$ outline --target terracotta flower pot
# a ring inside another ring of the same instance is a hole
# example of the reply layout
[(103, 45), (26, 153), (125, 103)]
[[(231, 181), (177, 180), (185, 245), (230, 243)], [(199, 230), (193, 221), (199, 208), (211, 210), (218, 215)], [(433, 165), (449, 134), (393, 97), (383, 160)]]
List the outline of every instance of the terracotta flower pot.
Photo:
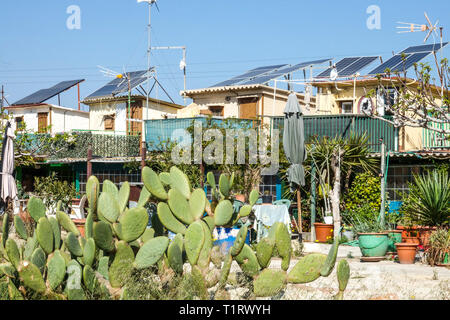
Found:
[(435, 227), (420, 227), (419, 234), (420, 245), (424, 247), (425, 249), (429, 247), (429, 242), (431, 234), (434, 231), (438, 229)]
[(405, 243), (417, 244), (418, 246), (420, 243), (420, 239), (417, 237), (407, 237), (409, 236), (402, 238), (402, 242)]
[(399, 260), (401, 264), (414, 264), (417, 251), (418, 244), (410, 243), (398, 243), (394, 245), (397, 247), (397, 252)]
[(333, 239), (333, 230), (334, 226), (333, 224), (315, 223), (314, 224), (317, 242), (326, 243), (329, 239)]
[(80, 233), (84, 238), (85, 234), (85, 227), (86, 219), (73, 219), (73, 221), (75, 224), (77, 228), (80, 232)]

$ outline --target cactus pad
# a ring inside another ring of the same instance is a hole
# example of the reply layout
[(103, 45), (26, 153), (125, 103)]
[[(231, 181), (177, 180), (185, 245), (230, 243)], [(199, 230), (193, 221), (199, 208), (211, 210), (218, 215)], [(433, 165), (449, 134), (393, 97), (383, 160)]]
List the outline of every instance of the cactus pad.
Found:
[(178, 220), (186, 224), (190, 224), (195, 221), (190, 211), (190, 206), (188, 201), (184, 195), (177, 189), (172, 189), (168, 193), (168, 204), (172, 212)]
[(133, 265), (138, 269), (143, 269), (155, 264), (160, 260), (167, 248), (170, 240), (166, 237), (157, 237), (152, 239), (151, 239), (144, 244), (140, 249), (137, 254)]
[(60, 248), (61, 244), (61, 231), (60, 226), (56, 218), (54, 217), (49, 217), (48, 220), (51, 225), (53, 233), (54, 245), (54, 249), (56, 250)]
[(286, 279), (286, 272), (279, 270), (266, 269), (260, 273), (255, 279), (253, 284), (254, 288), (254, 292), (257, 297), (269, 297), (273, 296), (277, 294), (285, 287)]
[(224, 226), (229, 224), (233, 216), (234, 210), (232, 203), (228, 200), (224, 200), (220, 202), (219, 203), (216, 208), (214, 214), (214, 221), (216, 226)]
[(246, 244), (245, 244), (240, 253), (235, 258), (235, 259), (241, 268), (243, 272), (250, 276), (254, 276), (258, 274), (260, 270), (260, 266), (258, 262), (257, 258), (251, 247)]
[(196, 265), (205, 241), (205, 233), (201, 221), (196, 221), (189, 226), (186, 232), (185, 239), (185, 248), (188, 259), (191, 265)]
[(298, 261), (297, 263), (289, 273), (288, 276), (288, 282), (293, 283), (308, 283), (313, 281), (320, 277), (320, 271), (327, 257), (326, 255), (322, 254), (309, 254)]
[(117, 199), (118, 198), (113, 198), (113, 197), (110, 193), (106, 192), (102, 192), (99, 197), (98, 202), (98, 209), (97, 207), (99, 218), (102, 220), (107, 220), (104, 222), (108, 222), (112, 223), (116, 222), (121, 212), (119, 206)]
[(237, 256), (241, 251), (246, 241), (247, 236), (248, 232), (248, 229), (246, 225), (245, 225), (241, 227), (237, 235), (233, 245), (230, 252), (233, 257)]
[(148, 224), (149, 217), (146, 208), (132, 208), (122, 215), (120, 219), (122, 239), (127, 242), (131, 242), (139, 238), (145, 231)]
[(72, 232), (74, 235), (78, 236), (81, 234), (80, 233), (73, 221), (70, 218), (66, 213), (59, 211), (57, 211), (56, 216), (57, 219), (62, 228), (68, 232)]
[(198, 220), (202, 218), (205, 212), (206, 205), (207, 199), (205, 193), (203, 189), (198, 188), (193, 191), (189, 200), (189, 204), (190, 210), (192, 217), (194, 220)]
[(191, 188), (190, 184), (189, 179), (185, 173), (175, 166), (173, 166), (170, 170), (170, 180), (172, 189), (178, 189), (179, 192), (187, 199), (189, 199), (191, 194)]
[(18, 269), (20, 280), (23, 282), (25, 286), (33, 290), (38, 293), (44, 293), (46, 290), (46, 286), (42, 275), (38, 267), (32, 263), (27, 261), (23, 261), (19, 266)]
[(110, 267), (108, 272), (109, 278), (110, 283), (113, 288), (119, 288), (123, 286), (126, 282), (131, 274), (134, 258), (134, 253), (130, 246), (124, 241), (119, 241), (117, 245), (116, 253), (113, 262)]
[(130, 193), (130, 185), (128, 182), (124, 182), (121, 187), (119, 191), (118, 196), (117, 202), (118, 202), (120, 212), (123, 212), (127, 206), (128, 204)]
[(158, 175), (150, 168), (148, 167), (144, 167), (142, 171), (142, 176), (144, 184), (148, 191), (154, 196), (160, 200), (167, 200), (168, 198), (167, 192), (165, 190), (163, 185), (160, 180)]
[(186, 232), (186, 227), (178, 220), (175, 217), (167, 204), (163, 202), (159, 202), (157, 208), (158, 217), (160, 221), (164, 226), (166, 228), (174, 233), (180, 233), (184, 235)]
[(74, 233), (69, 232), (66, 239), (65, 240), (65, 245), (72, 255), (73, 255), (77, 257), (82, 257), (83, 255), (83, 250), (77, 237)]
[(21, 218), (17, 215), (15, 215), (14, 218), (14, 224), (16, 232), (19, 236), (21, 239), (25, 240), (28, 238), (27, 233), (27, 231), (24, 223)]
[(96, 244), (99, 248), (108, 252), (112, 251), (114, 249), (113, 234), (110, 224), (107, 223), (103, 221), (99, 221), (99, 222), (94, 223), (93, 232), (94, 239)]
[(27, 205), (27, 210), (30, 215), (35, 222), (38, 222), (40, 218), (45, 217), (46, 213), (46, 208), (42, 200), (38, 198), (34, 197), (31, 197), (28, 202)]
[(11, 264), (17, 270), (19, 266), (20, 262), (20, 252), (16, 242), (12, 239), (7, 239), (6, 242), (5, 247), (5, 251), (9, 261)]
[(37, 239), (40, 245), (47, 255), (53, 252), (54, 246), (54, 238), (52, 225), (46, 217), (43, 217), (39, 219), (36, 230)]
[(256, 249), (256, 255), (259, 263), (262, 268), (266, 268), (269, 266), (271, 258), (272, 258), (273, 252), (275, 245), (275, 241), (270, 238), (266, 237), (262, 239), (261, 239), (259, 243), (257, 244)]
[(53, 254), (49, 256), (47, 266), (47, 282), (50, 289), (54, 291), (63, 281), (66, 273), (66, 263), (59, 250), (56, 250)]

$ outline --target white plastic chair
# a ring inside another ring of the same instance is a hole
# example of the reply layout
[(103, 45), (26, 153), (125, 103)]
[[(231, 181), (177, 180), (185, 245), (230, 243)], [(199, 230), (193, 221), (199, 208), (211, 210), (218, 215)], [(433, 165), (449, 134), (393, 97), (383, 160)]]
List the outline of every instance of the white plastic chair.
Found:
[(85, 194), (80, 201), (79, 205), (72, 205), (72, 210), (73, 214), (70, 215), (71, 219), (85, 219), (85, 214), (84, 207), (87, 200), (87, 198)]

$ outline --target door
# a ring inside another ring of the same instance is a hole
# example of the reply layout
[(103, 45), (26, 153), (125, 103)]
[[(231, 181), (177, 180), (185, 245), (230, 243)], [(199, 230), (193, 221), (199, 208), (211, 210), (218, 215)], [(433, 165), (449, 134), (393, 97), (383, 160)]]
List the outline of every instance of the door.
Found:
[(48, 121), (48, 113), (38, 113), (38, 133), (47, 133)]
[(256, 119), (258, 115), (257, 108), (257, 98), (246, 98), (244, 99), (240, 99), (239, 102), (239, 118), (244, 119)]
[[(143, 112), (142, 101), (137, 101), (139, 102), (133, 102), (132, 101), (130, 110), (127, 109), (127, 114), (129, 115), (129, 119), (132, 119), (127, 121), (127, 134), (130, 135), (141, 135), (142, 133), (142, 127)], [(137, 120), (139, 121), (134, 121)]]

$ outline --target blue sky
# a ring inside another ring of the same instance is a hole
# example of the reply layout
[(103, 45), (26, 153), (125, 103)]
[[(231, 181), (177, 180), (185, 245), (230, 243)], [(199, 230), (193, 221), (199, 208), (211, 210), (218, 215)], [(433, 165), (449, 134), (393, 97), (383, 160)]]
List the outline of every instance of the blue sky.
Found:
[[(449, 40), (450, 24), (450, 0), (427, 1), (383, 0), (302, 1), (237, 0), (220, 1), (214, 0), (158, 0), (160, 12), (153, 8), (152, 21), (152, 46), (187, 46), (188, 89), (206, 87), (255, 67), (280, 63), (294, 63), (321, 58), (353, 56), (358, 55), (381, 55), (385, 59), (408, 46), (422, 44), (425, 33), (398, 34), (396, 28), (398, 21), (425, 23), (424, 10), (434, 22), (439, 19), (439, 25), (444, 27), (444, 40)], [(85, 97), (111, 80), (101, 74), (97, 66), (101, 65), (118, 71), (146, 69), (147, 25), (148, 14), (147, 5), (133, 0), (71, 0), (13, 1), (3, 1), (0, 13), (0, 85), (4, 85), (8, 101), (12, 103), (39, 89), (49, 87), (60, 81), (83, 78), (87, 80), (81, 86), (81, 96)], [(158, 71), (160, 81), (177, 103), (184, 103), (178, 93), (183, 87), (183, 76), (178, 67), (182, 51), (154, 51), (151, 58)], [(81, 8), (81, 30), (70, 30), (65, 26), (69, 15), (66, 11), (71, 4)], [(368, 30), (366, 23), (370, 15), (365, 12), (370, 5), (378, 5), (381, 10), (381, 30)], [(71, 107), (77, 106), (72, 90), (62, 96), (62, 104)], [(159, 89), (151, 96), (168, 99)], [(449, 46), (444, 53), (448, 58)]]

